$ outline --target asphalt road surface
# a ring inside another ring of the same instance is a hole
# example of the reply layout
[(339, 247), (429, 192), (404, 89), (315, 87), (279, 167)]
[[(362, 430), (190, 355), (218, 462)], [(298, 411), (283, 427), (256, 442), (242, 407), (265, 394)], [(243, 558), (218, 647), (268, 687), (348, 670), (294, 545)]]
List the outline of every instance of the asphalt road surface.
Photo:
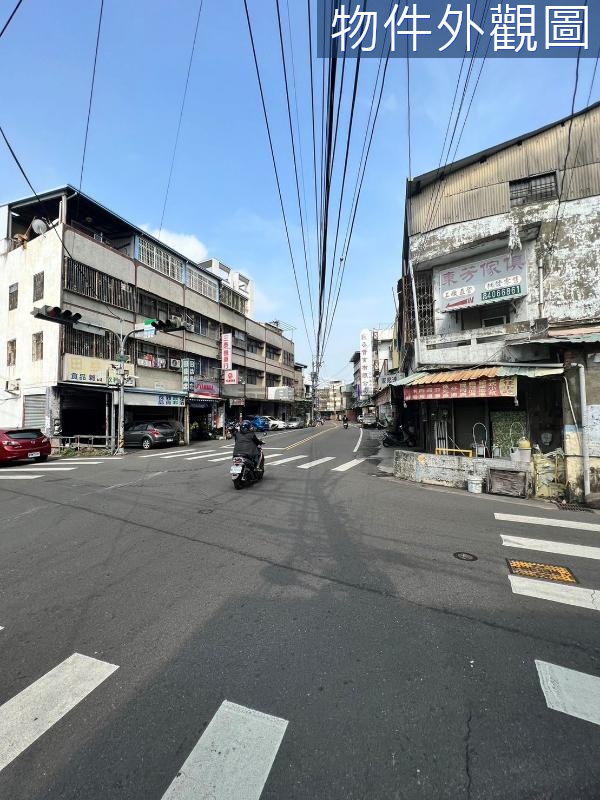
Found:
[[(379, 435), (331, 425), (268, 435), (266, 479), (252, 488), (235, 492), (228, 474), (230, 442), (205, 442), (177, 450), (131, 451), (122, 459), (82, 459), (2, 468), (0, 478), (0, 799), (14, 800), (328, 800), (600, 798), (600, 591), (600, 514), (559, 510), (553, 505), (419, 487), (391, 479), (379, 470)], [(578, 582), (570, 585), (510, 574), (506, 558), (569, 568)], [(472, 554), (477, 560), (459, 560), (454, 553)]]

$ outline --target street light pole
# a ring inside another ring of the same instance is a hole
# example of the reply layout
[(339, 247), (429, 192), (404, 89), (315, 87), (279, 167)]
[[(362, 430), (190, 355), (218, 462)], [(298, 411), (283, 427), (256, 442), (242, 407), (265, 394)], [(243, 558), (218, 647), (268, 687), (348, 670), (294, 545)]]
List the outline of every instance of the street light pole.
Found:
[(116, 456), (125, 454), (124, 445), (125, 417), (124, 409), (125, 377), (125, 360), (126, 356), (125, 352), (125, 348), (128, 338), (136, 333), (144, 332), (144, 328), (136, 328), (125, 335), (121, 332), (119, 336), (119, 349), (118, 364), (119, 386), (118, 409), (118, 429), (117, 446), (115, 452)]

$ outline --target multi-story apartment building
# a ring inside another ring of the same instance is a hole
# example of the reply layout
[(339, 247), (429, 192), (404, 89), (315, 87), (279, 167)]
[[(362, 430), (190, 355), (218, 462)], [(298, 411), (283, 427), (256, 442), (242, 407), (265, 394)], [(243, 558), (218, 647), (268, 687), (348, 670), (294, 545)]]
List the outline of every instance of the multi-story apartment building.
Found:
[(403, 275), (399, 287), (399, 316), (400, 348), (404, 411), (419, 432), (421, 445), (424, 450), (472, 449), (475, 442), (484, 443), (486, 454), (507, 454), (518, 438), (525, 436), (543, 453), (553, 452), (565, 471), (564, 482), (573, 495), (600, 493), (600, 175), (600, 103), (573, 116), (410, 180), (407, 186)]
[(394, 327), (363, 329), (360, 334), (360, 349), (353, 354), (350, 361), (353, 365), (353, 387), (354, 408), (366, 411), (372, 409), (375, 404), (375, 397), (382, 381), (382, 376), (387, 376), (391, 368), (394, 333)]
[[(0, 352), (3, 356), (0, 413), (0, 425), (37, 425), (49, 432), (61, 428), (63, 435), (114, 435), (119, 336), (144, 326), (145, 320), (181, 317), (189, 328), (174, 334), (159, 333), (147, 339), (141, 333), (127, 340), (126, 416), (129, 421), (142, 418), (178, 418), (188, 424), (222, 427), (226, 415), (258, 413), (285, 415), (293, 400), (294, 370), (294, 344), (276, 324), (260, 323), (250, 319), (251, 286), (227, 283), (211, 270), (193, 262), (72, 187), (65, 186), (40, 196), (12, 202), (0, 208)], [(55, 306), (82, 314), (79, 325), (60, 326), (32, 316), (32, 307)], [(232, 334), (230, 383), (224, 380), (220, 342), (223, 334)]]

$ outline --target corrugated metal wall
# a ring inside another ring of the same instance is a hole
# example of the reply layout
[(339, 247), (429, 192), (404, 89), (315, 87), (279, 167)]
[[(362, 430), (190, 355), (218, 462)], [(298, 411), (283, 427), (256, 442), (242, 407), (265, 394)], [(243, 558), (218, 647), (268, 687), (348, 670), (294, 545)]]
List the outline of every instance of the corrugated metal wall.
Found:
[[(420, 233), (446, 225), (508, 212), (510, 208), (509, 182), (557, 170), (559, 190), (561, 185), (563, 164), (567, 152), (569, 127), (567, 122), (488, 157), (485, 162), (471, 165), (425, 188), (423, 192), (411, 199), (411, 234)], [(571, 149), (562, 200), (571, 200), (600, 194), (600, 107), (574, 119), (571, 134)]]

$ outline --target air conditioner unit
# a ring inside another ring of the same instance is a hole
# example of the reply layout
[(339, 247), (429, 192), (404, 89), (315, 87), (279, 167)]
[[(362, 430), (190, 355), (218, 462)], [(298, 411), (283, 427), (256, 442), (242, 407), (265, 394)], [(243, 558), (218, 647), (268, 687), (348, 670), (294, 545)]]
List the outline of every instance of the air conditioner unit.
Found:
[(19, 393), (20, 389), (20, 384), (19, 380), (7, 380), (5, 384), (5, 391), (9, 393)]
[(177, 370), (181, 368), (181, 359), (171, 358), (170, 361), (170, 368), (173, 369), (177, 369)]

